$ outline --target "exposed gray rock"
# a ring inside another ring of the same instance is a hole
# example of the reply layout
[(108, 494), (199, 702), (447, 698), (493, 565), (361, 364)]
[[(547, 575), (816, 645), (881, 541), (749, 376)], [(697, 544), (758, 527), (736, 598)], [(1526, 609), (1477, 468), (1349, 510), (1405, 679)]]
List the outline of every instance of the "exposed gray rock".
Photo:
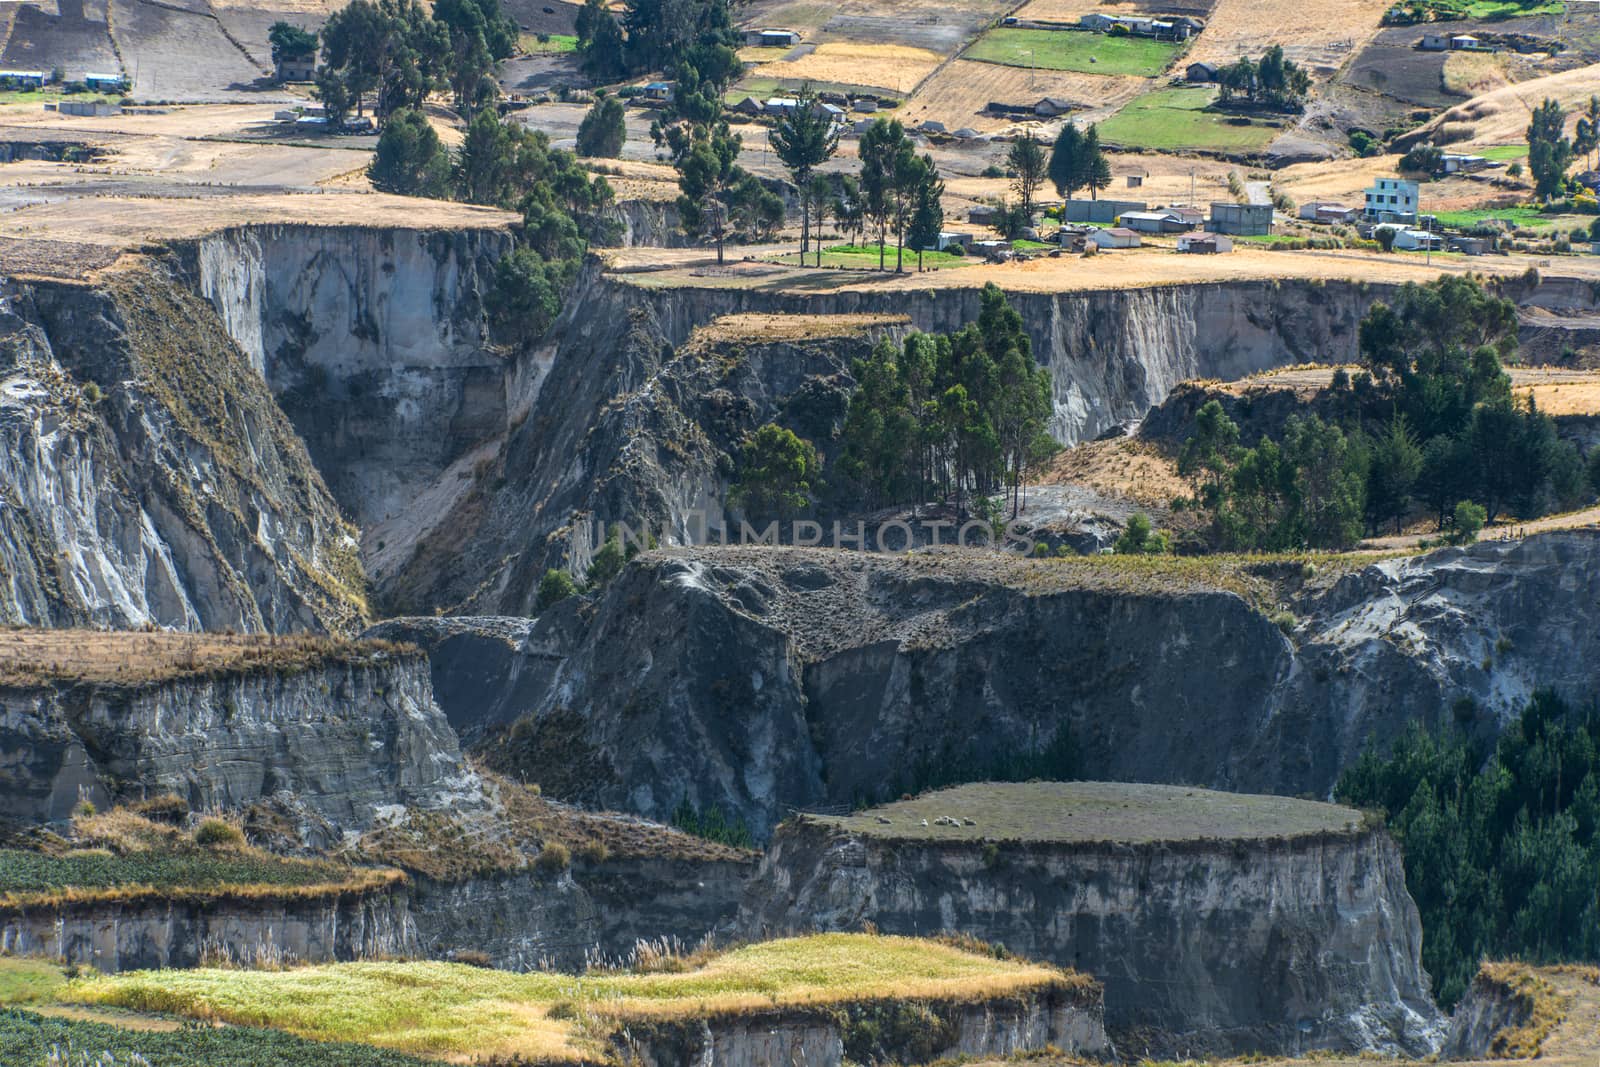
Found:
[(434, 704), (425, 662), (420, 655), (387, 653), (356, 656), (304, 670), (226, 674), (131, 686), (86, 684), (0, 690), (0, 814), (29, 823), (66, 819), (81, 790), (99, 804), (176, 792), (195, 810), (241, 808), (271, 799), (303, 818), (302, 837), (324, 843), (342, 830), (366, 828), (384, 806), (412, 803), (433, 807), (453, 802), (481, 805), (480, 784), (462, 759), (455, 736)]
[(1179, 565), (1149, 573), (1091, 561), (1053, 563), (955, 551), (911, 558), (798, 549), (703, 549), (654, 552), (639, 558), (596, 599), (565, 602), (540, 615), (523, 643), (513, 702), (475, 686), (440, 691), (445, 707), (495, 706), (498, 719), (520, 703), (528, 722), (482, 749), (497, 767), (542, 783), (551, 795), (665, 818), (681, 799), (737, 815), (762, 834), (792, 806), (852, 803), (939, 781), (976, 780), (1012, 769), (1059, 776), (1064, 762), (1108, 779), (1186, 783), (1246, 791), (1325, 795), (1370, 741), (1383, 745), (1415, 721), (1437, 727), (1457, 724), (1490, 737), (1544, 684), (1581, 701), (1600, 684), (1600, 532), (1570, 531), (1380, 562), (1336, 580), (1293, 578), (1282, 592), (1297, 624), (1287, 635), (1270, 602), (1259, 606)]
[(1524, 1026), (1531, 1020), (1534, 1008), (1533, 997), (1516, 993), (1508, 984), (1485, 969), (1478, 974), (1450, 1018), (1448, 1033), (1439, 1056), (1445, 1060), (1483, 1060), (1500, 1057), (1494, 1047), (1496, 1037), (1503, 1031)]
[(527, 681), (523, 677), (527, 639), (534, 626), (530, 619), (499, 617), (456, 617), (408, 617), (388, 620), (371, 628), (361, 637), (415, 645), (427, 653), (435, 697), (462, 743), (470, 746), (482, 738), (486, 730), (509, 724), (537, 699), (544, 676), (535, 671)]
[(292, 429), (206, 305), (188, 295), (156, 265), (111, 274), (97, 287), (47, 283), (7, 286), (0, 296), (0, 620), (30, 624), (263, 631), (339, 630), (361, 623), (365, 588), (354, 530), (343, 521)]
[(732, 926), (744, 888), (755, 862), (614, 857), (599, 865), (580, 862), (555, 877), (531, 870), (452, 883), (416, 879), (412, 904), (421, 951), (435, 958), (466, 950), (485, 953), (495, 967), (521, 971), (540, 969), (580, 970), (592, 963), (618, 965), (627, 963), (640, 940), (688, 948)]
[(1354, 829), (1277, 837), (1137, 842), (981, 841), (951, 841), (909, 840), (903, 831), (856, 832), (801, 818), (781, 825), (748, 895), (739, 926), (748, 938), (793, 931), (862, 929), (868, 922), (884, 933), (917, 936), (951, 930), (1001, 944), (1024, 956), (1068, 966), (1099, 979), (1106, 987), (1107, 1024), (1121, 1052), (1137, 1056), (1232, 1055), (1247, 1051), (1297, 1055), (1316, 1048), (1423, 1056), (1436, 1050), (1445, 1030), (1420, 963), (1422, 933), (1416, 909), (1406, 891), (1399, 851), (1382, 831)]
[(385, 891), (317, 900), (295, 899), (280, 901), (229, 900), (197, 902), (173, 901), (145, 904), (42, 907), (0, 914), (0, 953), (42, 957), (92, 967), (106, 974), (130, 970), (190, 967), (228, 963), (241, 966), (270, 966), (412, 956), (418, 949), (404, 893)]

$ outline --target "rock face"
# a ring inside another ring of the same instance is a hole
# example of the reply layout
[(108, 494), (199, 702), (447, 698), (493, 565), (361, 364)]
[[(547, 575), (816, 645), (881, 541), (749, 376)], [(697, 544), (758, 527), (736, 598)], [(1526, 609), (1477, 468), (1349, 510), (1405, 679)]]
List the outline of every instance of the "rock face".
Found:
[(407, 956), (417, 954), (417, 943), (403, 893), (383, 892), (322, 900), (170, 902), (158, 904), (47, 908), (0, 914), (0, 950), (8, 954), (44, 957), (93, 967), (102, 972), (216, 965), (271, 966)]
[(703, 939), (732, 927), (745, 884), (753, 871), (753, 862), (664, 859), (660, 858), (613, 858), (600, 865), (579, 865), (553, 878), (532, 870), (447, 884), (419, 878), (414, 885), (412, 908), (420, 951), (436, 958), (467, 950), (484, 953), (495, 967), (520, 971), (546, 969), (580, 971), (590, 964), (626, 964), (639, 941), (694, 947)]
[(360, 655), (305, 670), (226, 674), (133, 686), (86, 684), (0, 690), (0, 814), (28, 823), (66, 819), (81, 791), (98, 805), (173, 792), (184, 798), (192, 810), (244, 807), (273, 799), (301, 818), (303, 837), (327, 843), (343, 830), (366, 828), (382, 806), (409, 803), (437, 806), (457, 797), (476, 797), (477, 779), (463, 763), (455, 736), (433, 703), (425, 660), (417, 654)]
[(957, 1057), (1000, 1058), (1050, 1047), (1083, 1058), (1110, 1058), (1114, 1052), (1103, 1025), (1100, 989), (1096, 987), (1080, 990), (1059, 990), (986, 1001), (902, 1005), (852, 1004), (825, 1011), (751, 1013), (684, 1022), (631, 1027), (612, 1041), (623, 1060), (653, 1067), (684, 1067), (713, 1063), (730, 1067), (769, 1067), (774, 1064), (805, 1064), (809, 1067), (837, 1067), (846, 1062), (924, 1063)]
[(254, 226), (231, 229), (200, 239), (192, 252), (199, 291), (213, 304), (226, 329), (272, 389), (343, 508), (364, 528), (400, 514), (458, 458), (506, 430), (509, 361), (487, 343), (482, 299), (492, 283), (495, 263), (512, 248), (511, 234), (499, 229), (436, 231), (299, 226)]
[[(978, 290), (790, 294), (756, 289), (668, 289), (589, 268), (550, 335), (515, 377), (511, 425), (503, 450), (474, 489), (443, 502), (449, 517), (406, 548), (409, 558), (372, 564), (390, 604), (401, 613), (444, 605), (458, 611), (518, 614), (530, 612), (538, 580), (548, 566), (584, 564), (593, 538), (575, 535), (575, 522), (663, 522), (680, 531), (687, 511), (720, 507), (726, 480), (711, 464), (728, 429), (744, 430), (783, 413), (788, 403), (811, 399), (811, 389), (795, 389), (791, 366), (809, 367), (818, 381), (848, 369), (848, 352), (834, 351), (831, 371), (798, 344), (746, 346), (752, 357), (722, 384), (707, 376), (695, 357), (694, 330), (723, 316), (777, 313), (838, 320), (846, 316), (902, 316), (917, 330), (956, 331), (979, 314)], [(1036, 357), (1052, 371), (1055, 411), (1051, 432), (1070, 444), (1142, 415), (1181, 379), (1198, 376), (1233, 377), (1310, 358), (1352, 358), (1360, 317), (1386, 291), (1356, 284), (1229, 283), (1128, 291), (1011, 295), (1032, 337)], [(814, 353), (825, 360), (837, 342)]]
[[(851, 804), (943, 782), (991, 777), (1059, 777), (1091, 767), (1099, 778), (1196, 784), (1245, 791), (1328, 795), (1342, 770), (1373, 742), (1383, 744), (1414, 722), (1492, 734), (1543, 684), (1581, 701), (1600, 683), (1595, 607), (1600, 597), (1600, 533), (1576, 530), (1377, 563), (1337, 579), (1291, 576), (1250, 600), (1174, 561), (1167, 577), (1097, 561), (1034, 562), (982, 553), (902, 557), (796, 549), (704, 549), (646, 553), (594, 599), (563, 602), (539, 616), (507, 663), (516, 695), (486, 684), (440, 685), (439, 701), (465, 729), (488, 729), (517, 712), (525, 721), (481, 748), (505, 772), (540, 782), (551, 795), (664, 819), (682, 799), (740, 817), (762, 834), (792, 806)], [(441, 679), (455, 669), (441, 646), (433, 668)], [(1295, 625), (1270, 615), (1272, 597), (1287, 607)]]
[(344, 522), (296, 435), (207, 305), (189, 296), (158, 263), (112, 273), (94, 288), (67, 284), (8, 285), (0, 294), (0, 620), (35, 625), (84, 625), (281, 632), (349, 629), (365, 618), (365, 585), (354, 530)]
[(849, 830), (803, 817), (780, 826), (746, 901), (739, 927), (748, 938), (806, 929), (849, 930), (871, 923), (887, 934), (926, 935), (949, 930), (997, 943), (1028, 957), (1072, 967), (1104, 982), (1107, 1025), (1121, 1051), (1138, 1055), (1231, 1055), (1249, 1051), (1296, 1055), (1316, 1048), (1423, 1056), (1435, 1050), (1445, 1030), (1420, 963), (1421, 927), (1405, 885), (1399, 850), (1383, 832), (1352, 829), (1263, 838), (1154, 841), (988, 841), (917, 840)]

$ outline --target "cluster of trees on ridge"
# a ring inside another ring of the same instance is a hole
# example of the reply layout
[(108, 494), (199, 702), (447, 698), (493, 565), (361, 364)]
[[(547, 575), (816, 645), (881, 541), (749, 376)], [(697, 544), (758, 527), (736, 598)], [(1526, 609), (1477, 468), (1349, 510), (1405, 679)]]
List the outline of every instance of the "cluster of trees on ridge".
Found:
[(824, 463), (813, 443), (770, 423), (749, 436), (741, 453), (731, 499), (754, 519), (786, 519), (819, 503), (844, 513), (942, 500), (964, 515), (1002, 492), (1016, 510), (1028, 477), (1060, 448), (1046, 432), (1051, 410), (1049, 372), (1036, 364), (1020, 316), (992, 282), (981, 291), (979, 318), (953, 334), (912, 334), (899, 346), (886, 338), (852, 368), (855, 381), (827, 485), (823, 480)]
[(1309, 72), (1291, 60), (1285, 59), (1282, 45), (1271, 45), (1257, 62), (1242, 55), (1236, 62), (1218, 69), (1219, 99), (1224, 105), (1241, 96), (1247, 103), (1283, 109), (1298, 108), (1310, 91), (1311, 81)]
[(1436, 517), (1442, 530), (1453, 523), (1472, 529), (1505, 512), (1525, 520), (1591, 500), (1600, 484), (1600, 449), (1586, 461), (1576, 446), (1558, 438), (1553, 420), (1514, 396), (1501, 362), (1516, 354), (1517, 323), (1514, 303), (1487, 293), (1474, 277), (1447, 276), (1427, 285), (1406, 284), (1392, 305), (1375, 304), (1360, 326), (1362, 369), (1352, 376), (1340, 370), (1319, 398), (1329, 415), (1292, 416), (1277, 439), (1266, 437), (1252, 449), (1241, 446), (1239, 429), (1215, 399), (1202, 406), (1179, 456), (1179, 472), (1195, 487), (1191, 504), (1209, 515), (1213, 544), (1228, 550), (1285, 550), (1306, 547), (1341, 549), (1423, 511)]
[[(1418, 905), (1423, 928), (1422, 958), (1441, 1006), (1451, 1008), (1465, 992), (1482, 959), (1516, 958), (1538, 964), (1600, 959), (1600, 741), (1600, 716), (1594, 704), (1573, 709), (1552, 693), (1538, 693), (1492, 747), (1456, 733), (1436, 737), (1415, 726), (1385, 755), (1370, 751), (1342, 776), (1335, 793), (1340, 802), (1381, 813), (1403, 852), (1407, 888)], [(1470, 699), (1457, 704), (1457, 717), (1465, 722), (1477, 712)]]

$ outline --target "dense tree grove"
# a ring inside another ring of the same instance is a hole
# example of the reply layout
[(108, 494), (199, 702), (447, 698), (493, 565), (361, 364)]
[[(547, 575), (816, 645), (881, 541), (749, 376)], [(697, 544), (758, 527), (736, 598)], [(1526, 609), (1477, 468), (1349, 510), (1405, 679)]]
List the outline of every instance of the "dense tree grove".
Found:
[(1407, 887), (1419, 907), (1424, 931), (1422, 955), (1440, 1003), (1448, 1009), (1462, 996), (1482, 958), (1517, 958), (1539, 963), (1600, 958), (1600, 716), (1593, 707), (1573, 710), (1551, 693), (1539, 693), (1491, 751), (1460, 736), (1434, 737), (1415, 727), (1386, 755), (1370, 752), (1342, 776), (1336, 795), (1344, 803), (1381, 812), (1404, 852)]
[(1095, 198), (1099, 190), (1108, 186), (1111, 180), (1110, 164), (1100, 145), (1097, 128), (1091, 124), (1086, 131), (1080, 131), (1074, 123), (1068, 122), (1063, 127), (1052, 147), (1047, 167), (1047, 175), (1061, 197), (1071, 200), (1074, 191), (1087, 187)]
[(950, 335), (912, 334), (899, 349), (886, 339), (854, 367), (857, 385), (847, 412), (836, 477), (853, 502), (870, 508), (899, 504), (915, 504), (936, 497), (952, 502), (963, 513), (974, 498), (1008, 490), (1015, 510), (1028, 474), (1057, 448), (1046, 432), (1051, 411), (1049, 373), (1035, 363), (1020, 317), (992, 282), (983, 289), (979, 320)]
[(1290, 60), (1285, 59), (1282, 46), (1274, 43), (1257, 62), (1243, 56), (1219, 71), (1220, 99), (1226, 103), (1240, 96), (1249, 103), (1284, 109), (1300, 108), (1311, 87), (1309, 71)]
[(492, 104), (499, 92), (493, 76), (496, 64), (513, 53), (517, 38), (517, 25), (499, 6), (498, 0), (438, 0), (431, 13), (415, 0), (354, 0), (347, 6), (333, 13), (321, 32), (322, 60), (316, 81), (331, 124), (351, 108), (361, 115), (370, 96), (378, 121), (406, 108), (420, 108), (431, 91), (448, 89), (464, 114)]
[(815, 492), (821, 488), (820, 478), (821, 466), (817, 452), (812, 443), (796, 436), (791, 430), (770, 423), (763, 426), (744, 442), (739, 461), (739, 477), (729, 494), (751, 518), (787, 520), (812, 505)]
[(614, 158), (620, 156), (626, 137), (625, 110), (622, 101), (614, 96), (606, 95), (597, 100), (580, 124), (576, 138), (576, 152), (581, 157)]
[(1566, 114), (1558, 102), (1548, 98), (1533, 111), (1527, 133), (1529, 149), (1528, 170), (1534, 181), (1536, 195), (1548, 200), (1561, 195), (1566, 188), (1566, 174), (1575, 156), (1574, 144), (1564, 135)]
[(1595, 491), (1577, 447), (1558, 438), (1553, 421), (1532, 406), (1515, 400), (1500, 361), (1515, 354), (1517, 325), (1514, 304), (1486, 293), (1475, 279), (1451, 276), (1425, 286), (1405, 285), (1393, 305), (1375, 304), (1359, 329), (1364, 369), (1353, 378), (1341, 370), (1321, 398), (1332, 419), (1313, 414), (1289, 419), (1279, 439), (1266, 438), (1253, 448), (1241, 447), (1239, 430), (1216, 400), (1198, 411), (1194, 430), (1179, 454), (1179, 472), (1194, 485), (1194, 501), (1212, 515), (1212, 536), (1220, 547), (1237, 550), (1284, 550), (1305, 547), (1342, 548), (1426, 509), (1445, 529), (1464, 500), (1481, 509), (1490, 520), (1506, 512), (1523, 520), (1586, 501)]

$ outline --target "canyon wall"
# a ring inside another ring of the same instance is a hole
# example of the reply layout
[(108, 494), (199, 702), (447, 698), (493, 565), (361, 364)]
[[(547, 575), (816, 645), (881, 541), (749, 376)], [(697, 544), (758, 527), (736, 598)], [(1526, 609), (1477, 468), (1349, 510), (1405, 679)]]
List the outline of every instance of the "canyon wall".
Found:
[(431, 806), (479, 802), (480, 783), (463, 762), (454, 733), (433, 703), (426, 661), (418, 654), (361, 651), (304, 667), (228, 672), (137, 684), (58, 683), (0, 690), (0, 814), (28, 823), (65, 820), (81, 794), (100, 806), (172, 792), (185, 799), (192, 810), (238, 809), (271, 801), (289, 817), (304, 841), (335, 843), (344, 830), (365, 828), (385, 806), (409, 803)]
[(1262, 578), (1209, 576), (1179, 560), (1129, 568), (1106, 561), (1029, 561), (983, 552), (900, 556), (779, 548), (669, 550), (641, 555), (597, 597), (557, 603), (500, 650), (516, 694), (494, 684), (491, 672), (453, 674), (453, 652), (439, 644), (433, 659), (439, 702), (500, 771), (541, 783), (549, 795), (664, 819), (682, 799), (738, 817), (763, 836), (791, 806), (851, 804), (943, 782), (1025, 772), (1055, 778), (1087, 768), (1106, 779), (1196, 784), (1241, 791), (1324, 795), (1370, 743), (1385, 744), (1414, 722), (1492, 738), (1540, 685), (1586, 701), (1600, 683), (1600, 531), (1570, 531), (1378, 562), (1340, 576), (1289, 565)]
[(1124, 1056), (1228, 1056), (1248, 1051), (1298, 1055), (1317, 1048), (1423, 1056), (1435, 1050), (1445, 1031), (1420, 964), (1421, 930), (1416, 909), (1406, 891), (1399, 851), (1382, 831), (1367, 830), (1260, 839), (1135, 842), (926, 841), (856, 833), (799, 818), (781, 826), (747, 897), (740, 930), (749, 938), (810, 929), (853, 930), (870, 923), (884, 933), (922, 936), (953, 930), (1094, 976), (1105, 985), (1107, 1026)]
[(358, 628), (366, 614), (366, 585), (354, 529), (346, 524), (293, 430), (208, 305), (189, 295), (161, 262), (145, 261), (104, 275), (94, 286), (8, 283), (0, 293), (0, 620), (31, 625), (86, 625), (279, 632)]
[(0, 913), (0, 952), (10, 955), (36, 956), (94, 968), (106, 974), (130, 970), (226, 965), (271, 967), (292, 964), (404, 957), (417, 954), (417, 942), (403, 892), (338, 895), (324, 899), (169, 901), (144, 903), (41, 906)]
[(215, 307), (225, 327), (270, 386), (345, 511), (363, 528), (404, 513), (417, 496), (467, 451), (506, 430), (508, 355), (489, 344), (482, 302), (493, 281), (495, 263), (513, 247), (510, 232), (497, 228), (449, 231), (276, 225), (232, 228), (200, 239), (186, 251), (198, 291)]

